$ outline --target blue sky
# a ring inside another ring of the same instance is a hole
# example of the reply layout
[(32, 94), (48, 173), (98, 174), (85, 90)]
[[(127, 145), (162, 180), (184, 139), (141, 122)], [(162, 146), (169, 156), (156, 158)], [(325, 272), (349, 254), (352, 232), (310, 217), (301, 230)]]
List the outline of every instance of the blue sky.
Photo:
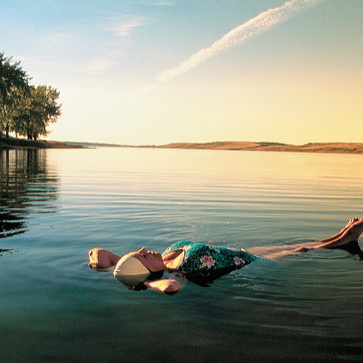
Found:
[[(0, 50), (20, 61), (23, 67), (33, 78), (32, 83), (52, 85), (60, 90), (63, 113), (57, 124), (52, 127), (51, 139), (118, 143), (125, 144), (160, 144), (179, 141), (200, 142), (222, 140), (251, 141), (272, 141), (300, 144), (319, 141), (363, 142), (363, 113), (361, 103), (363, 92), (363, 35), (362, 28), (363, 0), (296, 0), (288, 2), (277, 0), (192, 0), (139, 1), (135, 0), (72, 0), (9, 0), (0, 4)], [(217, 51), (203, 61), (199, 61), (201, 52), (233, 30), (238, 29), (238, 41)], [(262, 30), (252, 34), (259, 15), (265, 16), (271, 9), (289, 9), (288, 15), (283, 20), (273, 10)], [(194, 55), (192, 67), (179, 66)], [(246, 23), (251, 25), (246, 31), (238, 27)], [(242, 35), (249, 33), (247, 40), (240, 41)], [(270, 26), (272, 19), (277, 22)]]

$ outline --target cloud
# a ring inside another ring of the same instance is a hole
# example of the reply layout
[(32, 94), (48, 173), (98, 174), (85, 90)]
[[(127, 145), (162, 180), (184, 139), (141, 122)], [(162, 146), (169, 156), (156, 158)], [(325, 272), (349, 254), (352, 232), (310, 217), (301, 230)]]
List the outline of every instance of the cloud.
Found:
[(127, 36), (136, 28), (143, 26), (145, 22), (145, 18), (141, 16), (125, 16), (122, 21), (115, 25), (112, 29), (114, 33), (118, 36)]
[(157, 75), (156, 80), (160, 82), (164, 82), (172, 80), (173, 78), (186, 72), (212, 57), (230, 48), (238, 45), (249, 39), (254, 37), (263, 32), (271, 28), (275, 25), (288, 20), (295, 13), (308, 7), (314, 6), (326, 0), (289, 0), (279, 7), (266, 10), (255, 17), (236, 27), (219, 39), (215, 41), (212, 45), (193, 54), (177, 66)]
[(95, 58), (93, 59), (92, 59), (86, 63), (85, 68), (90, 71), (93, 72), (97, 73), (100, 72), (107, 70), (111, 68), (117, 64), (116, 62), (111, 60), (112, 59), (104, 58)]
[(153, 6), (173, 6), (176, 4), (172, 1), (157, 1), (151, 4)]

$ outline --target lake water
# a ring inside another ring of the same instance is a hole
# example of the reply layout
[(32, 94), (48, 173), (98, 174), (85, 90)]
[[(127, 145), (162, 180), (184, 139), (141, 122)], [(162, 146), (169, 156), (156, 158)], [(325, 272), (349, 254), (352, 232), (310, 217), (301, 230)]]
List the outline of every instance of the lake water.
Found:
[(187, 280), (180, 292), (172, 297), (148, 290), (138, 292), (127, 289), (109, 273), (88, 269), (88, 250), (93, 247), (102, 247), (120, 254), (145, 247), (161, 252), (173, 242), (184, 239), (234, 247), (268, 246), (297, 243), (326, 237), (340, 230), (350, 218), (363, 216), (363, 156), (291, 153), (109, 148), (96, 149), (58, 150), (0, 151), (0, 276), (0, 362), (85, 361), (172, 362), (359, 361), (363, 360), (363, 263), (343, 251), (322, 250), (286, 257), (278, 263), (258, 261), (215, 281), (208, 287), (201, 287)]

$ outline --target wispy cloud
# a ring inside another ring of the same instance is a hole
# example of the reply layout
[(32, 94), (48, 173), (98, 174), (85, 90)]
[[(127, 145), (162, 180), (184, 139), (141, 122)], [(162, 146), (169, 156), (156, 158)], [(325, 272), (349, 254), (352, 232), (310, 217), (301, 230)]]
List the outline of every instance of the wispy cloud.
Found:
[(151, 4), (153, 6), (174, 6), (175, 4), (175, 2), (171, 1), (156, 1)]
[(112, 27), (112, 29), (117, 36), (127, 36), (136, 28), (143, 26), (145, 23), (145, 18), (141, 16), (125, 16), (120, 22)]
[(95, 58), (90, 60), (85, 64), (85, 68), (89, 71), (96, 73), (101, 72), (107, 70), (111, 68), (117, 64), (116, 62), (110, 59), (106, 58)]
[(175, 77), (186, 72), (219, 53), (225, 50), (240, 44), (245, 41), (256, 36), (261, 33), (268, 30), (275, 25), (288, 20), (295, 13), (308, 7), (314, 6), (326, 0), (289, 0), (279, 7), (266, 10), (255, 17), (236, 27), (219, 39), (215, 41), (212, 45), (193, 54), (177, 66), (173, 68), (161, 73), (156, 77), (157, 81), (163, 82), (171, 80)]

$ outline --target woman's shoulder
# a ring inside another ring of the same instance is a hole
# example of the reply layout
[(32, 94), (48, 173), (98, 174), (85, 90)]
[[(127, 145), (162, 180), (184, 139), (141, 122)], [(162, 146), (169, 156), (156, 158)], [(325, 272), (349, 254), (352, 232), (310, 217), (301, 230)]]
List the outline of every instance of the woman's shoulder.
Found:
[(193, 250), (191, 251), (209, 250), (219, 252), (222, 250), (234, 250), (227, 247), (221, 247), (212, 245), (208, 243), (194, 242), (187, 240), (183, 240), (176, 242), (169, 246), (163, 253), (163, 254), (181, 249), (185, 250), (186, 251)]
[(191, 241), (183, 240), (174, 243), (167, 248), (163, 253), (164, 254), (175, 251), (179, 249), (183, 249), (186, 247), (191, 247), (195, 245), (196, 245), (196, 243)]

